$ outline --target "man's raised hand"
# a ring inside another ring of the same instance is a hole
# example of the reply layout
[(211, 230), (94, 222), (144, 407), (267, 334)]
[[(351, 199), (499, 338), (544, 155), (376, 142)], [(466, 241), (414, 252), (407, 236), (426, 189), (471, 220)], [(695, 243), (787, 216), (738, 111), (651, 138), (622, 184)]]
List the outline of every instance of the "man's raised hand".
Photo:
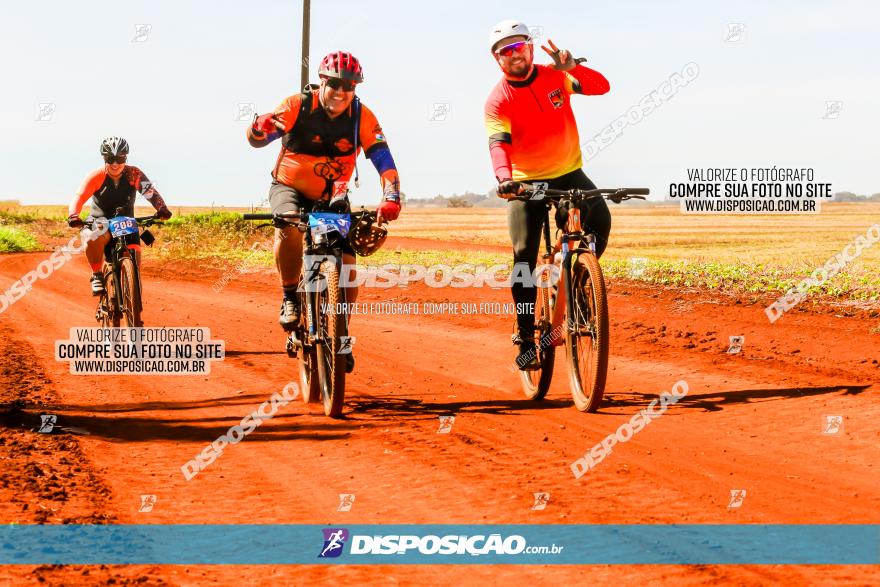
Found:
[(561, 71), (568, 71), (574, 68), (576, 64), (576, 62), (569, 51), (558, 49), (552, 40), (548, 39), (549, 48), (543, 44), (541, 47), (554, 61), (554, 68)]

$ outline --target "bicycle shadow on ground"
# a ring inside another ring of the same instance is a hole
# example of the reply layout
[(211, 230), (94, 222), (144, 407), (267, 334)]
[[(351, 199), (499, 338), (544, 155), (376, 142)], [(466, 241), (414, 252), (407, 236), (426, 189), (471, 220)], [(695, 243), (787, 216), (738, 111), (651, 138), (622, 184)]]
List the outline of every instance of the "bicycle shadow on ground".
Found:
[(364, 416), (374, 419), (397, 419), (402, 416), (416, 420), (434, 420), (441, 416), (455, 415), (470, 413), (513, 416), (531, 414), (537, 410), (560, 409), (571, 409), (572, 400), (558, 399), (530, 400), (526, 399), (496, 399), (477, 401), (452, 401), (448, 402), (426, 401), (409, 397), (383, 396), (359, 397), (355, 396), (346, 400), (348, 418), (363, 420)]
[[(849, 395), (858, 395), (869, 389), (873, 385), (839, 385), (837, 386), (789, 388), (777, 389), (762, 389), (692, 392), (678, 400), (674, 406), (676, 410), (699, 410), (711, 412), (721, 411), (726, 407), (739, 404), (749, 404), (830, 394)], [(607, 391), (599, 413), (613, 413), (614, 408), (645, 408), (654, 400), (658, 398), (660, 394), (638, 392), (616, 393)]]
[(232, 350), (224, 350), (224, 357), (246, 356), (251, 355), (275, 355), (287, 357), (287, 352), (284, 350), (254, 351)]
[[(274, 392), (244, 393), (223, 397), (189, 401), (152, 401), (94, 404), (60, 404), (50, 403), (38, 406), (42, 410), (62, 412), (90, 412), (107, 413), (186, 410), (214, 408), (220, 406), (250, 405), (257, 406), (270, 397)], [(4, 406), (0, 404), (0, 410)], [(293, 402), (302, 401), (298, 399)]]
[[(227, 433), (232, 426), (239, 425), (244, 417), (255, 411), (270, 396), (260, 393), (188, 402), (154, 402), (96, 405), (65, 405), (35, 406), (16, 404), (0, 404), (0, 427), (12, 429), (37, 431), (42, 423), (41, 415), (52, 414), (56, 416), (53, 433), (66, 433), (64, 428), (74, 428), (74, 432), (113, 442), (142, 442), (160, 440), (186, 441), (208, 443)], [(272, 441), (302, 439), (317, 440), (332, 440), (349, 437), (353, 424), (327, 418), (309, 422), (298, 420), (301, 416), (322, 414), (317, 407), (306, 407), (298, 397), (285, 406), (280, 406), (274, 417), (264, 420), (248, 437), (248, 441)], [(197, 413), (177, 417), (159, 416), (153, 412), (196, 410), (225, 406), (237, 406), (224, 412), (230, 415), (208, 416)]]

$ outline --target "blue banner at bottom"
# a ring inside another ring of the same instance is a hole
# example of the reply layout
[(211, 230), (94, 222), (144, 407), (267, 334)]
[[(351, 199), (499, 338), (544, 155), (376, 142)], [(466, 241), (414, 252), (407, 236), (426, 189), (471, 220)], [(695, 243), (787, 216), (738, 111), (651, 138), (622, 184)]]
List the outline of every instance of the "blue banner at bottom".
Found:
[(576, 565), (599, 564), (880, 564), (880, 525), (374, 525), (351, 525), (340, 526), (300, 525), (0, 525), (0, 564), (248, 564), (555, 564)]

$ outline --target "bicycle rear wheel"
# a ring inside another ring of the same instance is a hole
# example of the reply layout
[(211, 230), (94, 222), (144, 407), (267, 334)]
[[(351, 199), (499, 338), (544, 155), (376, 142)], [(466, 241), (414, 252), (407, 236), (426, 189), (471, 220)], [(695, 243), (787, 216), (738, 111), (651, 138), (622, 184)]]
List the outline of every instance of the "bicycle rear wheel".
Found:
[(120, 286), (122, 302), (122, 306), (121, 310), (123, 325), (130, 328), (142, 326), (141, 317), (141, 299), (139, 283), (134, 263), (131, 258), (126, 256), (120, 259)]
[(537, 335), (536, 345), (541, 365), (537, 370), (520, 371), (521, 383), (526, 399), (541, 400), (546, 396), (551, 383), (555, 361), (555, 346), (550, 345), (549, 336), (551, 332), (551, 320), (555, 299), (554, 291), (550, 288), (538, 288), (535, 309), (535, 331)]
[(566, 326), (567, 357), (571, 391), (578, 411), (592, 412), (598, 409), (603, 397), (607, 374), (609, 347), (609, 325), (606, 293), (603, 275), (598, 261), (592, 253), (582, 253), (572, 262), (572, 298), (567, 309)]
[(320, 271), (326, 282), (326, 288), (318, 296), (319, 322), (317, 351), (316, 355), (324, 411), (327, 416), (337, 418), (341, 416), (343, 407), (345, 386), (345, 358), (338, 353), (340, 346), (340, 336), (346, 335), (344, 314), (339, 312), (341, 301), (338, 270), (334, 261), (325, 261), (321, 266)]

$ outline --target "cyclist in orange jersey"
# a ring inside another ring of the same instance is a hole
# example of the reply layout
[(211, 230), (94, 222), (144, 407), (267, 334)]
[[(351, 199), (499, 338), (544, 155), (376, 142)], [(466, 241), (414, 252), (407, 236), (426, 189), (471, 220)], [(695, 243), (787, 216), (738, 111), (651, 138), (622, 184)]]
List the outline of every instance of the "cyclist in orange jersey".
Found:
[[(383, 131), (374, 113), (355, 96), (355, 88), (364, 79), (361, 64), (352, 54), (344, 52), (333, 52), (324, 57), (319, 68), (320, 86), (307, 86), (304, 92), (285, 98), (274, 112), (256, 117), (247, 134), (249, 142), (253, 147), (263, 147), (280, 137), (282, 146), (272, 174), (273, 179), (269, 192), (269, 203), (274, 214), (311, 211), (318, 202), (325, 202), (332, 211), (348, 212), (348, 183), (354, 173), (357, 182), (356, 157), (361, 149), (379, 173), (383, 194), (377, 213), (381, 221), (394, 221), (400, 213), (400, 182), (396, 167)], [(299, 321), (301, 309), (296, 291), (302, 266), (302, 234), (292, 226), (275, 230), (275, 257), (283, 292), (279, 322), (284, 330), (292, 330)], [(342, 262), (352, 267), (355, 262), (354, 250), (346, 243)], [(357, 287), (349, 287), (345, 297), (352, 304), (357, 298)]]
[[(498, 196), (504, 198), (522, 193), (522, 182), (546, 182), (551, 189), (595, 189), (594, 185), (581, 168), (583, 163), (577, 127), (570, 101), (573, 94), (596, 95), (607, 93), (610, 86), (603, 74), (579, 64), (568, 51), (557, 49), (552, 41), (542, 48), (555, 60), (552, 66), (533, 64), (533, 45), (528, 26), (518, 21), (506, 20), (493, 27), (489, 38), (490, 49), (504, 75), (491, 92), (485, 104), (484, 118), (489, 140), (490, 156), (498, 184)], [(546, 207), (543, 201), (510, 201), (508, 205), (508, 222), (515, 263), (527, 264), (530, 275), (534, 272)], [(513, 340), (519, 347), (518, 364), (522, 370), (539, 368), (533, 335), (536, 289), (514, 279), (511, 290), (518, 309), (517, 323), (518, 333)], [(611, 225), (611, 215), (603, 198), (582, 203), (580, 207), (582, 222), (598, 233), (597, 254), (601, 255), (605, 248)], [(567, 209), (557, 209), (556, 222), (560, 228), (567, 217)]]

